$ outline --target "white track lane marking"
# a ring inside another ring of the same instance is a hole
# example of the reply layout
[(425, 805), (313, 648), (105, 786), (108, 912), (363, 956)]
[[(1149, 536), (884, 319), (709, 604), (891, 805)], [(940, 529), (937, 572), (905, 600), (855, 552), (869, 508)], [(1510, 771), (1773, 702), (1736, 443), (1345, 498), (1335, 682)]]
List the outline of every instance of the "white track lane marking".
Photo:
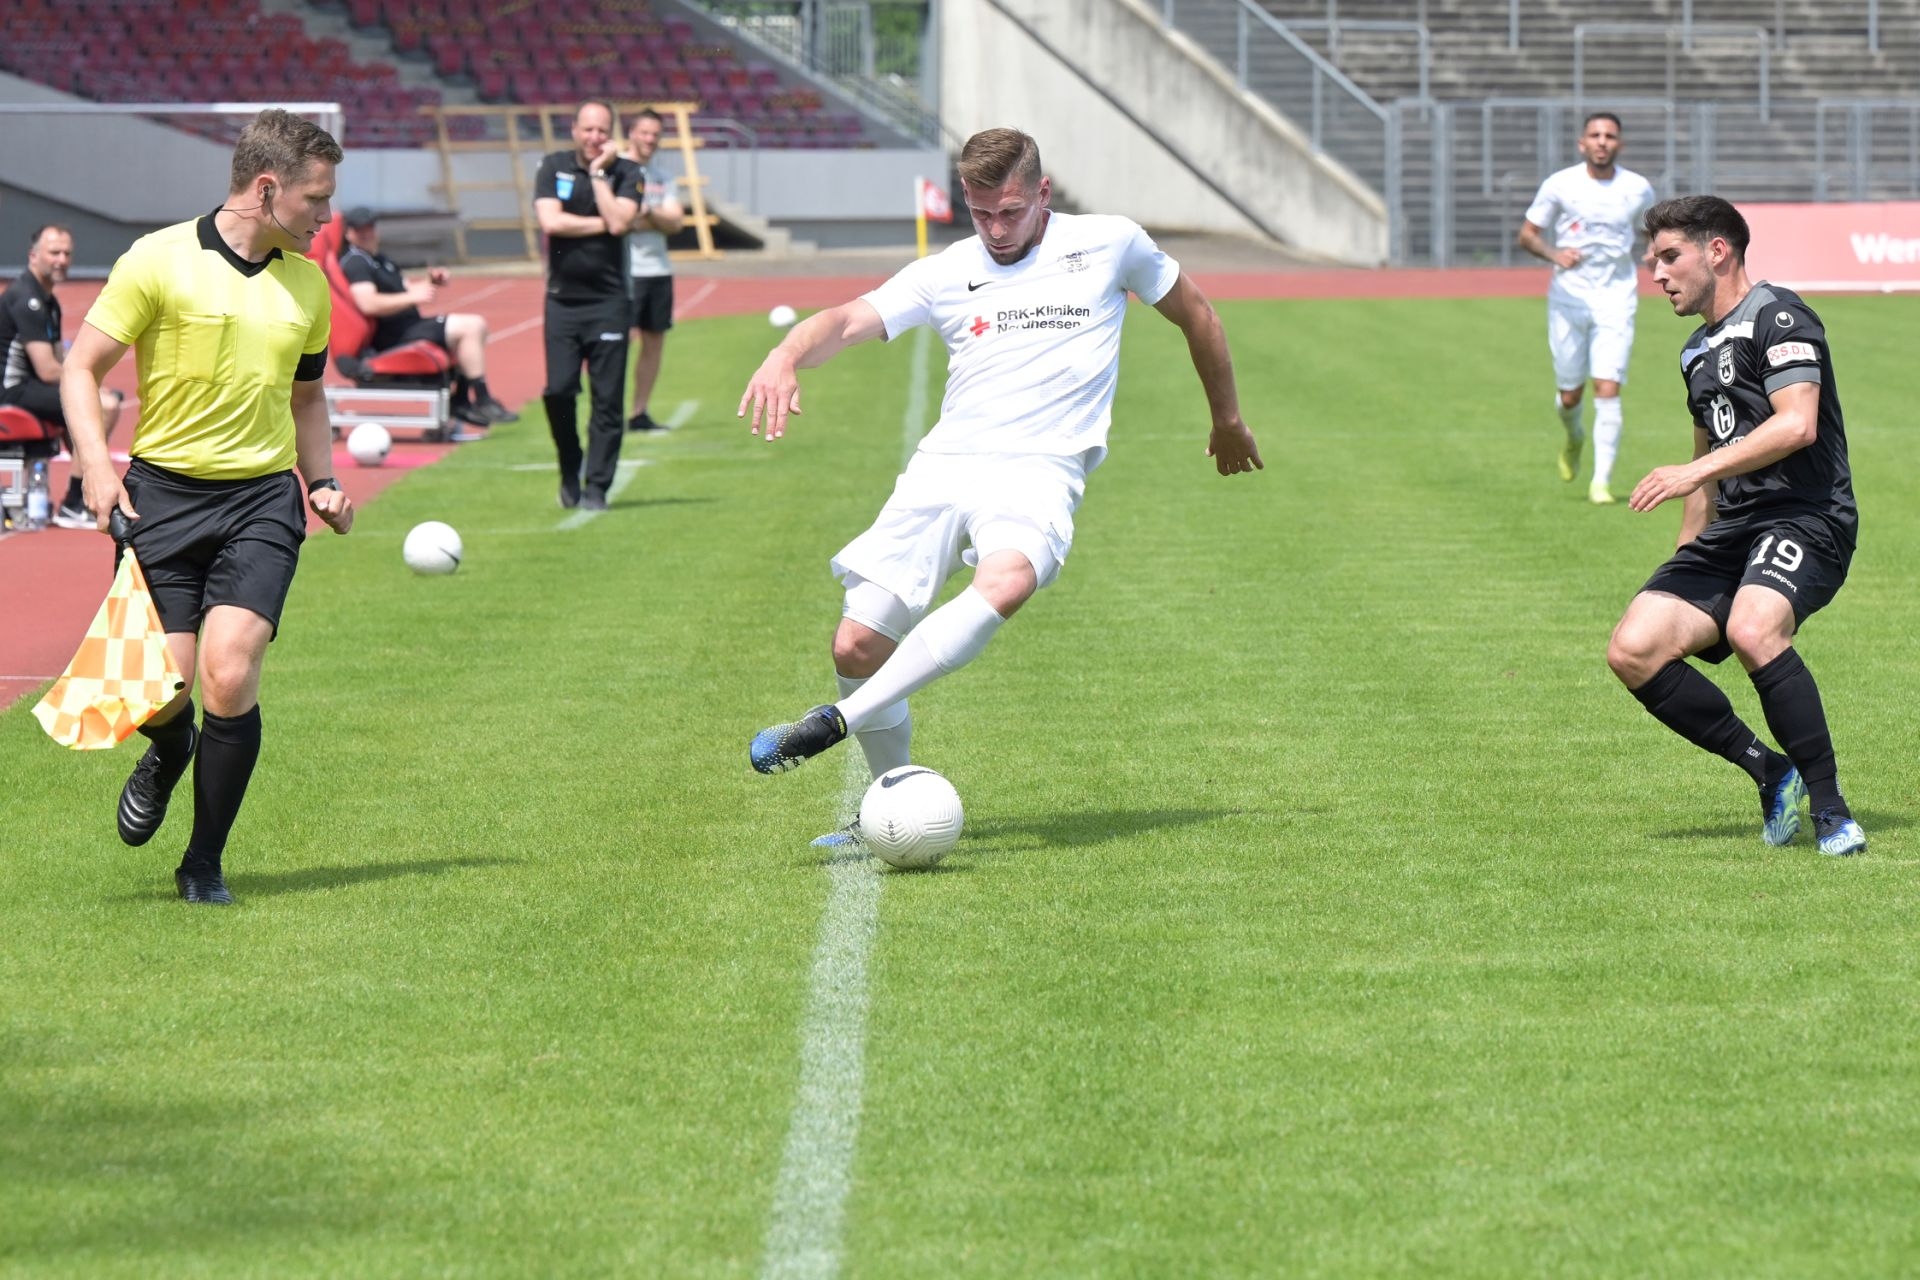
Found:
[[(774, 1197), (761, 1276), (780, 1279), (829, 1280), (840, 1272), (842, 1222), (852, 1183), (863, 1100), (869, 959), (876, 936), (882, 881), (874, 859), (857, 853), (838, 855), (828, 863), (829, 889), (810, 977), (807, 1005), (801, 1028), (800, 1081)], [(903, 418), (903, 457), (911, 454), (924, 429), (927, 405), (930, 332), (922, 326), (913, 347), (907, 408)], [(869, 780), (864, 758), (856, 743), (849, 743), (837, 825), (850, 821)]]
[(674, 310), (674, 318), (679, 319), (690, 315), (718, 289), (718, 281), (710, 279), (690, 297), (684, 301), (676, 303)]

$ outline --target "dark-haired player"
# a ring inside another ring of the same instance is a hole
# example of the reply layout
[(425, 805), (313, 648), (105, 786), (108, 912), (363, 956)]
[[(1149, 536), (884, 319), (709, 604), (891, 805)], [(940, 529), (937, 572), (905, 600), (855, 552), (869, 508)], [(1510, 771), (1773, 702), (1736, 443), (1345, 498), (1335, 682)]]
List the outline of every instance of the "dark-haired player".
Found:
[[(1654, 469), (1634, 488), (1629, 506), (1644, 513), (1675, 497), (1685, 502), (1677, 552), (1646, 583), (1616, 627), (1608, 651), (1608, 664), (1651, 714), (1682, 737), (1744, 768), (1759, 786), (1765, 842), (1784, 846), (1800, 828), (1800, 801), (1810, 797), (1820, 853), (1843, 856), (1864, 851), (1867, 839), (1842, 798), (1830, 734), (1815, 681), (1792, 645), (1799, 625), (1833, 598), (1844, 581), (1856, 543), (1857, 521), (1841, 409), (1824, 329), (1815, 313), (1792, 291), (1748, 279), (1744, 263), (1749, 228), (1735, 206), (1715, 196), (1690, 196), (1658, 203), (1645, 218), (1655, 275), (1678, 315), (1698, 315), (1705, 321), (1681, 350), (1681, 367), (1696, 431), (1693, 461)], [(1735, 714), (1724, 692), (1685, 659), (1696, 655), (1715, 664), (1737, 654), (1753, 682), (1766, 722), (1785, 754), (1770, 750)]]

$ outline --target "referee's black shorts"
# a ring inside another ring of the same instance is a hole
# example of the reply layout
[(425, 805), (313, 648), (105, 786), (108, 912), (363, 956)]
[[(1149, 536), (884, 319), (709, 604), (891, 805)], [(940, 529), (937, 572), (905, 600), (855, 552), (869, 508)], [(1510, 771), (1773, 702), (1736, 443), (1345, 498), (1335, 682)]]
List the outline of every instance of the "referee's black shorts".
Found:
[(277, 628), (306, 534), (306, 502), (298, 476), (291, 470), (245, 480), (204, 480), (182, 475), (135, 458), (123, 482), (138, 516), (130, 539), (146, 577), (164, 629), (169, 633), (197, 632), (208, 609), (220, 604), (243, 607), (265, 618)]

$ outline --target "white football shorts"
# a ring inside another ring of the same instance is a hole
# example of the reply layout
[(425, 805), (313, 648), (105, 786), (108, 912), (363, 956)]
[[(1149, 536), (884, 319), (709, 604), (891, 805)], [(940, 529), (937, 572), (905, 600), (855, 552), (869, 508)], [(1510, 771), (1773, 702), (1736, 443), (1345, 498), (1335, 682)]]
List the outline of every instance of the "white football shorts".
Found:
[(1629, 297), (1623, 301), (1588, 304), (1580, 301), (1553, 299), (1548, 304), (1549, 339), (1557, 388), (1567, 390), (1583, 387), (1588, 378), (1624, 383), (1633, 342), (1636, 299)]
[(1033, 564), (1040, 588), (1055, 580), (1072, 544), (1073, 515), (1083, 495), (1087, 474), (1106, 452), (1102, 449), (1072, 455), (915, 453), (873, 524), (832, 558), (831, 570), (844, 585), (861, 578), (888, 590), (906, 605), (915, 621), (924, 614), (952, 572), (1002, 550), (1020, 551)]

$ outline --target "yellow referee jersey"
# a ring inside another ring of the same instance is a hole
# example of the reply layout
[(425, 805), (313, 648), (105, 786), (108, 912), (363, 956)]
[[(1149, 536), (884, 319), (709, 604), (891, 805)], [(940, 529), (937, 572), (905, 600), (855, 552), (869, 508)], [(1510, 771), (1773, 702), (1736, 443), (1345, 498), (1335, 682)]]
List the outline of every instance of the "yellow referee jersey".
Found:
[(224, 243), (210, 215), (144, 235), (119, 259), (86, 318), (97, 330), (136, 349), (141, 412), (130, 455), (165, 469), (200, 479), (248, 479), (294, 468), (297, 454), (289, 393), (297, 375), (316, 380), (323, 372), (330, 325), (330, 293), (321, 269), (305, 257), (273, 251), (263, 263), (248, 263)]

